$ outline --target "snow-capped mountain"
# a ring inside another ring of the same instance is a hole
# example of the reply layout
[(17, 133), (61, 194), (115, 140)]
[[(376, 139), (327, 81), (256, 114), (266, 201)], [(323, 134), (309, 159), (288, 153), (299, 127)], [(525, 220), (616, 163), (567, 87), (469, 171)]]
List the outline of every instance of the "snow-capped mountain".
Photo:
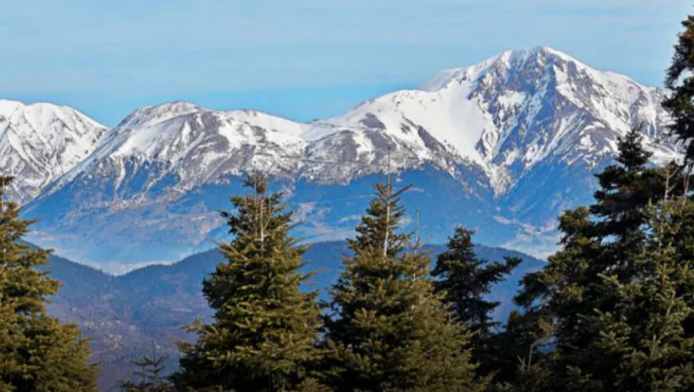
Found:
[(17, 177), (8, 193), (9, 199), (23, 203), (30, 201), (49, 183), (66, 173), (90, 154), (102, 135), (107, 131), (106, 127), (92, 120), (83, 114), (71, 108), (44, 103), (28, 105), (16, 101), (0, 100), (0, 170), (3, 175), (11, 175)]
[[(138, 109), (105, 135), (94, 153), (47, 190), (46, 195), (79, 178), (114, 178), (113, 191), (119, 200), (139, 199), (144, 192), (174, 178), (175, 184), (170, 190), (179, 193), (201, 185), (223, 181), (224, 177), (259, 171), (283, 179), (305, 178), (320, 183), (347, 183), (354, 178), (383, 171), (389, 165), (394, 170), (421, 166), (430, 163), (455, 175), (455, 167), (473, 164), (439, 142), (424, 129), (407, 123), (399, 125), (404, 130), (394, 133), (380, 127), (376, 118), (367, 113), (359, 124), (341, 124), (333, 120), (306, 124), (294, 122), (255, 111), (214, 111), (184, 102), (174, 102)], [(133, 193), (130, 179), (146, 175), (145, 187)]]
[[(564, 209), (589, 201), (595, 184), (592, 174), (615, 156), (618, 139), (632, 127), (640, 126), (657, 163), (678, 158), (676, 147), (662, 138), (667, 116), (660, 106), (664, 93), (656, 88), (643, 86), (624, 76), (597, 70), (553, 49), (541, 47), (504, 53), (474, 66), (444, 71), (417, 89), (400, 91), (365, 102), (342, 116), (304, 124), (253, 111), (214, 111), (183, 102), (140, 108), (102, 136), (93, 153), (43, 191), (29, 207), (29, 213), (43, 218), (40, 228), (54, 247), (80, 249), (83, 253), (62, 252), (81, 261), (143, 261), (175, 258), (206, 244), (204, 239), (220, 234), (218, 210), (226, 207), (227, 195), (238, 190), (238, 176), (254, 171), (268, 172), (287, 193), (300, 216), (310, 221), (311, 236), (330, 239), (349, 234), (352, 217), (364, 209), (363, 200), (375, 175), (388, 169), (400, 173), (402, 181), (414, 182), (420, 192), (408, 201), (423, 212), (433, 241), (442, 241), (454, 226), (462, 223), (477, 229), (484, 242), (520, 248), (552, 232), (557, 215)], [(93, 249), (69, 244), (76, 232), (94, 244)], [(158, 242), (168, 253), (152, 252)], [(127, 252), (118, 251), (119, 244), (127, 244)]]
[(609, 162), (617, 151), (617, 139), (633, 127), (642, 127), (647, 147), (654, 152), (653, 161), (660, 163), (679, 158), (676, 146), (664, 139), (663, 130), (668, 118), (660, 104), (665, 96), (659, 88), (643, 86), (623, 75), (596, 70), (564, 53), (543, 46), (530, 49), (505, 52), (474, 66), (443, 71), (416, 90), (400, 91), (366, 102), (350, 112), (329, 122), (349, 126), (366, 123), (379, 124), (391, 134), (405, 136), (407, 126), (425, 129), (451, 152), (477, 165), (484, 173), (495, 193), (496, 205), (509, 209), (507, 219), (546, 228), (554, 225), (558, 214), (565, 209), (589, 201), (595, 184), (592, 173)]
[(632, 127), (643, 126), (646, 142), (655, 153), (654, 159), (662, 162), (678, 156), (672, 144), (659, 143), (667, 117), (660, 104), (664, 97), (663, 91), (653, 87), (645, 87), (622, 75), (595, 70), (563, 53), (546, 47), (507, 52), (474, 66), (443, 71), (416, 90), (396, 92), (365, 103), (347, 114), (331, 121), (344, 127), (367, 123), (379, 124), (391, 134), (407, 138), (407, 123), (428, 130), (432, 136), (446, 145), (449, 150), (477, 164), (485, 170), (498, 195), (505, 194), (534, 167), (543, 162), (573, 164), (579, 161), (591, 167), (597, 166), (604, 157), (612, 156), (616, 150), (616, 140)]
[[(235, 111), (229, 112), (213, 111), (183, 102), (175, 102), (138, 109), (105, 135), (95, 152), (50, 188), (49, 192), (73, 181), (86, 178), (97, 180), (104, 179), (113, 180), (113, 198), (118, 200), (141, 199), (149, 190), (159, 187), (162, 182), (173, 181), (170, 191), (176, 193), (184, 191), (196, 186), (217, 181), (226, 175), (240, 175), (253, 169), (260, 170), (271, 175), (286, 177), (295, 171), (298, 161), (292, 158), (302, 155), (306, 142), (299, 137), (301, 125), (290, 121), (251, 111)], [(133, 181), (139, 182), (140, 186), (133, 189)]]

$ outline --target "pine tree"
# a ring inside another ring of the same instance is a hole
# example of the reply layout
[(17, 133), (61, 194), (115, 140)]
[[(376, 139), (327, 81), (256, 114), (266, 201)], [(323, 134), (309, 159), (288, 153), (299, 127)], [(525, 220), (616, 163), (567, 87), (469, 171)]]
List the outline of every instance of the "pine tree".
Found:
[(392, 392), (405, 391), (437, 392), (442, 391), (477, 391), (484, 388), (484, 382), (475, 380), (475, 366), (470, 362), (471, 354), (467, 347), (470, 337), (434, 291), (433, 282), (430, 277), (430, 257), (416, 249), (408, 251), (410, 236), (398, 232), (400, 222), (405, 212), (400, 203), (400, 196), (406, 189), (395, 192), (392, 183), (376, 184), (376, 194), (357, 228), (357, 237), (348, 243), (354, 257), (345, 257), (343, 273), (332, 291), (332, 309), (338, 314), (328, 321), (327, 340), (326, 378), (335, 391), (388, 391)]
[(673, 120), (669, 128), (672, 134), (686, 146), (686, 159), (691, 163), (694, 158), (694, 146), (692, 142), (694, 135), (694, 91), (694, 16), (689, 16), (682, 23), (684, 31), (679, 34), (672, 61), (666, 75), (665, 86), (672, 92), (663, 102), (664, 109), (668, 111)]
[(598, 312), (610, 315), (621, 300), (616, 291), (606, 289), (604, 276), (610, 276), (617, 282), (626, 284), (637, 278), (639, 264), (634, 261), (645, 251), (647, 234), (651, 229), (648, 224), (648, 205), (666, 197), (667, 178), (664, 169), (646, 167), (649, 156), (641, 145), (640, 133), (635, 128), (619, 141), (620, 154), (616, 164), (607, 167), (598, 177), (601, 187), (595, 194), (596, 203), (589, 208), (581, 207), (565, 213), (560, 219), (559, 229), (563, 234), (562, 249), (550, 258), (546, 268), (523, 279), (523, 290), (516, 300), (526, 311), (535, 315), (537, 322), (553, 325), (552, 334), (556, 348), (550, 356), (554, 385), (549, 384), (550, 390), (558, 388), (569, 391), (599, 391), (611, 384), (622, 361), (620, 357), (607, 355), (599, 348), (600, 334), (585, 321)]
[(598, 311), (586, 318), (587, 327), (596, 333), (597, 339), (594, 348), (598, 355), (613, 359), (617, 365), (608, 376), (599, 380), (602, 387), (617, 392), (666, 392), (689, 391), (694, 387), (694, 337), (685, 326), (694, 314), (694, 305), (692, 298), (694, 291), (694, 260), (681, 260), (676, 249), (674, 238), (682, 227), (682, 217), (692, 213), (692, 202), (668, 201), (649, 209), (649, 228), (643, 251), (632, 259), (636, 272), (629, 281), (622, 281), (609, 273), (602, 276), (602, 287), (606, 295), (615, 299), (615, 305), (608, 311)]
[[(20, 210), (15, 203), (1, 202), (0, 207), (0, 392), (34, 391), (39, 392), (66, 392), (97, 391), (98, 368), (88, 363), (89, 350), (87, 341), (82, 338), (76, 324), (62, 324), (56, 319), (49, 316), (46, 311), (48, 297), (57, 295), (60, 283), (48, 277), (46, 271), (40, 271), (36, 268), (46, 265), (49, 252), (42, 249), (33, 249), (21, 241), (28, 232), (33, 221), (19, 219)], [(0, 200), (4, 201), (5, 188), (10, 185), (12, 177), (0, 177)]]
[(464, 323), (467, 329), (475, 333), (472, 338), (473, 360), (479, 364), (478, 373), (486, 375), (496, 369), (498, 360), (494, 329), (500, 323), (492, 321), (492, 313), (501, 303), (487, 300), (484, 297), (490, 293), (493, 285), (501, 281), (516, 267), (522, 262), (517, 258), (506, 258), (504, 262), (487, 262), (477, 258), (472, 241), (473, 232), (461, 226), (456, 229), (454, 234), (449, 240), (447, 250), (438, 256), (432, 275), (439, 279), (435, 282), (435, 288), (443, 297), (445, 303), (449, 305), (460, 322)]
[[(540, 335), (542, 339), (552, 341), (555, 347), (550, 356), (552, 373), (548, 376), (546, 391), (552, 391), (560, 386), (562, 382), (566, 382), (568, 369), (593, 369), (599, 371), (608, 369), (600, 357), (591, 355), (595, 352), (588, 349), (595, 339), (594, 335), (584, 327), (584, 316), (592, 313), (594, 309), (608, 306), (601, 301), (608, 301), (599, 292), (597, 284), (601, 278), (593, 272), (595, 259), (600, 255), (600, 241), (589, 235), (591, 225), (589, 210), (583, 206), (575, 210), (566, 212), (560, 219), (559, 229), (564, 235), (560, 244), (563, 248), (548, 259), (548, 264), (540, 271), (526, 275), (522, 282), (522, 290), (515, 300), (527, 313), (535, 316), (531, 323), (532, 329), (543, 330), (539, 325), (554, 325), (550, 330), (551, 336)], [(562, 390), (590, 391), (595, 390), (582, 385), (584, 389), (569, 389), (568, 385), (563, 385)], [(523, 346), (515, 349), (522, 352), (529, 349), (526, 341)]]
[(655, 168), (648, 168), (647, 164), (652, 154), (644, 149), (643, 144), (642, 127), (633, 128), (622, 138), (618, 142), (619, 154), (616, 159), (616, 163), (608, 166), (600, 173), (596, 175), (600, 188), (595, 194), (595, 203), (590, 207), (590, 211), (600, 223), (596, 225), (594, 235), (604, 239), (613, 236), (621, 243), (628, 246), (630, 242), (639, 243), (639, 230), (646, 220), (646, 206), (650, 201), (662, 199), (665, 193), (662, 171)]
[(171, 385), (167, 382), (163, 376), (165, 361), (169, 358), (166, 356), (158, 356), (156, 349), (156, 344), (152, 341), (152, 352), (151, 356), (145, 356), (139, 360), (130, 363), (139, 369), (132, 374), (139, 380), (136, 382), (128, 381), (121, 383), (122, 392), (169, 392), (173, 390)]
[(290, 236), (292, 213), (281, 203), (281, 193), (267, 194), (268, 179), (258, 174), (245, 180), (245, 185), (253, 190), (251, 195), (232, 197), (232, 203), (237, 211), (224, 213), (234, 240), (219, 247), (228, 262), (219, 265), (209, 279), (205, 280), (203, 292), (214, 312), (214, 323), (207, 325), (198, 322), (189, 328), (197, 334), (197, 344), (182, 344), (181, 349), (184, 354), (180, 361), (180, 370), (171, 378), (178, 389), (222, 388), (238, 392), (310, 390), (322, 390), (315, 380), (309, 380), (308, 366), (318, 360), (320, 353), (315, 345), (321, 320), (315, 292), (303, 292), (299, 286), (311, 277), (298, 271), (303, 266), (302, 257), (306, 249)]
[(547, 390), (550, 380), (547, 362), (547, 352), (551, 345), (552, 325), (547, 323), (535, 313), (531, 312), (522, 313), (514, 309), (510, 314), (504, 329), (494, 336), (494, 368), (495, 372), (494, 382), (490, 387), (490, 391), (519, 392), (537, 392)]

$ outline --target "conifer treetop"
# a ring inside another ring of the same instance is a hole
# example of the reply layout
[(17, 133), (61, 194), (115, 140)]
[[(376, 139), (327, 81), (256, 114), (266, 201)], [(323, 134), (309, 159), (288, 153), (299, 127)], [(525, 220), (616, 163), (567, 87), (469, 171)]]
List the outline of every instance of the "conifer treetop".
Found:
[(354, 251), (362, 251), (366, 249), (374, 250), (379, 249), (384, 256), (394, 256), (402, 252), (409, 243), (409, 234), (398, 233), (401, 221), (405, 214), (405, 209), (401, 204), (401, 195), (409, 190), (410, 185), (396, 191), (389, 176), (387, 182), (378, 181), (374, 186), (375, 194), (355, 231), (357, 232), (356, 238), (347, 240), (349, 247)]
[(691, 163), (694, 158), (694, 116), (694, 105), (692, 100), (694, 96), (694, 54), (694, 16), (689, 16), (682, 23), (684, 30), (679, 34), (670, 66), (667, 71), (665, 82), (665, 86), (672, 92), (663, 103), (663, 107), (669, 112), (673, 119), (672, 123), (669, 127), (670, 131), (678, 140), (682, 141), (686, 149), (686, 160)]
[(317, 293), (302, 291), (301, 284), (311, 277), (299, 271), (304, 265), (302, 257), (307, 247), (298, 245), (290, 234), (292, 214), (281, 201), (281, 193), (268, 193), (268, 179), (260, 175), (251, 175), (243, 183), (252, 192), (231, 198), (233, 210), (222, 213), (234, 238), (229, 242), (219, 244), (219, 248), (225, 259), (203, 283), (203, 293), (214, 312), (214, 321), (207, 325), (200, 321), (188, 328), (198, 336), (195, 344), (181, 343), (183, 354), (180, 369), (171, 379), (178, 389), (220, 388), (227, 390), (269, 392), (292, 391), (320, 385), (309, 374), (309, 366), (320, 358), (320, 352), (315, 345), (321, 323)]
[(475, 379), (475, 366), (470, 362), (471, 355), (468, 345), (470, 336), (435, 292), (430, 275), (431, 258), (425, 253), (414, 250), (410, 241), (411, 235), (400, 232), (400, 223), (406, 212), (399, 199), (406, 188), (396, 191), (391, 181), (380, 182), (374, 187), (374, 196), (358, 226), (356, 238), (348, 243), (353, 254), (344, 258), (344, 270), (337, 283), (333, 286), (331, 307), (337, 313), (327, 319), (325, 377), (336, 392), (425, 391), (429, 392), (460, 391), (478, 391), (484, 388), (485, 381)]

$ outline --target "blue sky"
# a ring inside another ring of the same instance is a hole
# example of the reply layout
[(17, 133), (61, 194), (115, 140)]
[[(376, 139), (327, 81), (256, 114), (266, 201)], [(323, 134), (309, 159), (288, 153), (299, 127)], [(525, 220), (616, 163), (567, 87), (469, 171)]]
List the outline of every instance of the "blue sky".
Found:
[(568, 53), (594, 67), (626, 74), (645, 84), (661, 85), (680, 23), (694, 8), (690, 0), (232, 0), (44, 0), (0, 0), (0, 97), (32, 102), (47, 101), (74, 106), (107, 125), (114, 125), (138, 106), (183, 99), (216, 109), (253, 108), (303, 121), (339, 114), (362, 101), (396, 89), (415, 87), (442, 69), (473, 64), (506, 50), (545, 44)]

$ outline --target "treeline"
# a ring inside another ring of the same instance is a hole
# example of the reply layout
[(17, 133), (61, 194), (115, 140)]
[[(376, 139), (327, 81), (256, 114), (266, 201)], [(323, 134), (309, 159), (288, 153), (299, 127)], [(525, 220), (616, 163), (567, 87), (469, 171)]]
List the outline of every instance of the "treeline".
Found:
[[(162, 377), (163, 358), (154, 353), (136, 362), (135, 381), (123, 382), (123, 391), (240, 392), (436, 392), (441, 391), (574, 392), (694, 391), (694, 201), (691, 186), (694, 157), (694, 17), (686, 19), (665, 84), (672, 92), (663, 104), (672, 116), (671, 132), (686, 150), (685, 160), (654, 168), (640, 136), (647, 129), (633, 129), (620, 140), (618, 160), (597, 175), (599, 187), (592, 205), (565, 212), (560, 218), (561, 246), (542, 270), (525, 276), (514, 301), (519, 308), (500, 326), (490, 316), (498, 304), (484, 299), (493, 284), (504, 279), (521, 261), (486, 262), (477, 258), (472, 247), (472, 232), (461, 226), (451, 235), (447, 250), (433, 262), (415, 236), (400, 229), (405, 212), (400, 197), (408, 188), (397, 189), (389, 179), (376, 184), (374, 196), (348, 244), (352, 254), (343, 260), (344, 271), (330, 292), (330, 301), (321, 304), (316, 293), (301, 288), (312, 276), (300, 272), (305, 247), (289, 234), (294, 224), (280, 193), (270, 193), (265, 176), (250, 176), (245, 183), (250, 193), (232, 197), (233, 211), (223, 213), (234, 240), (219, 246), (226, 259), (204, 282), (203, 293), (215, 315), (210, 325), (199, 321), (185, 328), (196, 336), (193, 343), (180, 343), (180, 368), (170, 377)], [(21, 240), (32, 222), (20, 219), (16, 203), (0, 203), (0, 392), (76, 392), (97, 391), (98, 366), (88, 364), (89, 348), (74, 324), (63, 324), (46, 314), (47, 297), (57, 294), (59, 283), (35, 268), (46, 264), (48, 252), (29, 248)], [(0, 201), (12, 179), (3, 176), (0, 180)]]

